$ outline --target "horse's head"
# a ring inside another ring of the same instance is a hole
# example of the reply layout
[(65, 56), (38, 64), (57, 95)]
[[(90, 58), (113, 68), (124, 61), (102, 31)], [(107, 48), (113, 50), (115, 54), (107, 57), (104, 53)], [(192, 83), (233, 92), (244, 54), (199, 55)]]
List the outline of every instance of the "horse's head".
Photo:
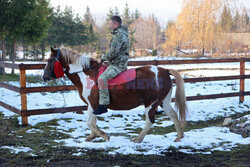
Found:
[[(45, 67), (44, 70), (42, 77), (44, 81), (47, 81), (52, 80), (58, 78), (59, 78), (60, 75), (64, 75), (62, 74), (59, 75), (59, 73), (64, 71), (61, 71), (62, 70), (63, 70), (60, 62), (61, 54), (61, 53), (60, 49), (55, 49), (51, 48), (50, 58), (49, 58)], [(60, 69), (61, 70), (55, 69), (58, 68), (58, 65)], [(61, 72), (57, 72), (59, 71), (60, 71)]]
[[(47, 81), (62, 77), (64, 75), (64, 71), (67, 76), (72, 76), (70, 75), (75, 74), (82, 71), (87, 75), (93, 77), (97, 75), (97, 72), (101, 65), (97, 60), (89, 57), (82, 56), (75, 52), (74, 51), (63, 48), (61, 49), (57, 49), (51, 48), (50, 58), (49, 58), (47, 63), (44, 69), (44, 72), (42, 77), (44, 81)], [(70, 65), (78, 66), (78, 69), (75, 71), (69, 67), (73, 67)]]

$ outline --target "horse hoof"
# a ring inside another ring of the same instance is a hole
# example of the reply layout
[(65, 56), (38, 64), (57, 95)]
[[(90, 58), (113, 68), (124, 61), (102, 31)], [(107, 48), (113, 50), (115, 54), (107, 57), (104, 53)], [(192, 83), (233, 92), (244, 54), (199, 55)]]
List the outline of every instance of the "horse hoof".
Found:
[(96, 138), (97, 136), (92, 137), (94, 136), (89, 136), (84, 140), (87, 142), (89, 142)]
[(92, 141), (94, 139), (90, 138), (86, 138), (85, 141), (88, 142)]
[(143, 141), (137, 138), (134, 138), (130, 140), (135, 143), (141, 143)]
[(106, 134), (103, 136), (103, 137), (105, 141), (110, 141), (110, 136)]
[(175, 142), (180, 142), (180, 140), (182, 137), (180, 138), (181, 137), (177, 137), (174, 141)]

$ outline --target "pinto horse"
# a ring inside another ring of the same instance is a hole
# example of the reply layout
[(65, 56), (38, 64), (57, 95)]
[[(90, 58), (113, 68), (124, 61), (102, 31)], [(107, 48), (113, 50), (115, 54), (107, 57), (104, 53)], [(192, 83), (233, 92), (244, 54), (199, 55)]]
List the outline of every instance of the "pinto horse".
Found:
[[(177, 138), (174, 140), (177, 142), (184, 137), (184, 128), (186, 120), (186, 100), (184, 88), (184, 82), (180, 74), (176, 71), (172, 69), (167, 69), (155, 66), (143, 66), (135, 69), (136, 73), (135, 79), (126, 83), (109, 87), (110, 95), (110, 103), (107, 107), (113, 110), (129, 110), (141, 105), (145, 105), (145, 110), (146, 122), (145, 126), (138, 136), (138, 137), (130, 140), (137, 143), (143, 142), (142, 141), (152, 126), (155, 121), (155, 113), (158, 106), (162, 107), (165, 114), (167, 114), (174, 123), (177, 133)], [(99, 129), (96, 125), (96, 120), (97, 116), (92, 113), (98, 107), (99, 97), (99, 92), (97, 88), (97, 75), (99, 70), (103, 64), (92, 58), (83, 56), (71, 50), (65, 48), (55, 49), (51, 48), (51, 53), (45, 68), (42, 78), (46, 81), (58, 78), (63, 76), (64, 72), (67, 76), (77, 88), (80, 98), (88, 105), (87, 114), (87, 125), (91, 130), (91, 134), (86, 139), (86, 141), (91, 141), (98, 136), (103, 137), (107, 142), (110, 139), (108, 135)], [(173, 86), (170, 75), (174, 75), (176, 82), (175, 104), (179, 112), (179, 120), (177, 114), (170, 104), (171, 100)]]

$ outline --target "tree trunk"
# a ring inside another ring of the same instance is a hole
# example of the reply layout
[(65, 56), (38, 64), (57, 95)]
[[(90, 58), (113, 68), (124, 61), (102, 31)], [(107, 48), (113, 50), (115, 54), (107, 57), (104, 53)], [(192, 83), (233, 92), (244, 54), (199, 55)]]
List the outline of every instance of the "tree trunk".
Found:
[[(1, 61), (4, 62), (5, 58), (5, 42), (3, 39), (1, 43), (2, 44), (1, 49), (2, 47), (2, 54)], [(5, 71), (4, 67), (0, 67), (0, 74), (4, 74), (5, 72)]]
[(33, 45), (33, 51), (34, 55), (33, 59), (36, 59), (37, 61), (38, 57), (38, 50), (36, 45)]
[(23, 58), (24, 62), (26, 59), (26, 55), (28, 48), (26, 44), (24, 44), (23, 47)]
[(41, 47), (42, 57), (42, 61), (46, 60), (45, 59), (45, 45), (43, 40), (41, 43)]
[[(13, 41), (12, 56), (12, 63), (15, 64), (16, 54), (16, 38), (14, 38)], [(14, 74), (14, 70), (13, 68), (11, 73)]]

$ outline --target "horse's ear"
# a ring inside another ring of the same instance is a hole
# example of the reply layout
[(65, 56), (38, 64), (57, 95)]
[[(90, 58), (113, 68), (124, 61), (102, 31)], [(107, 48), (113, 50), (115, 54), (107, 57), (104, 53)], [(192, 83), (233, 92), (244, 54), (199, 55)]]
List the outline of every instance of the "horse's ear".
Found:
[(55, 49), (51, 47), (51, 52), (55, 55), (57, 53)]

